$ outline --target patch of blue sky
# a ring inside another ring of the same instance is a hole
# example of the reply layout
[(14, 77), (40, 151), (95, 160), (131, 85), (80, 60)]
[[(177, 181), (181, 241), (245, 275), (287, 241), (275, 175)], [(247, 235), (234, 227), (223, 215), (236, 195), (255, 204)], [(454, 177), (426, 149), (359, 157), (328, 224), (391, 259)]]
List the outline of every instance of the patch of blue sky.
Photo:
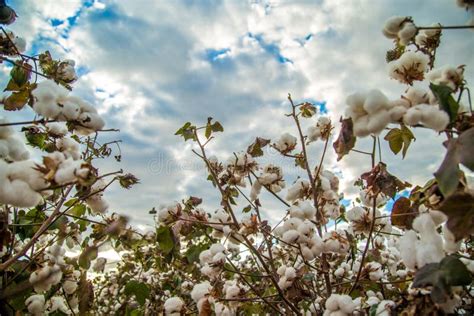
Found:
[(255, 39), (264, 50), (269, 54), (273, 56), (278, 62), (283, 64), (285, 63), (289, 63), (293, 64), (292, 60), (282, 55), (279, 48), (276, 44), (271, 43), (267, 43), (260, 34), (256, 34), (248, 33), (247, 35), (251, 38)]
[(79, 77), (87, 74), (91, 71), (90, 70), (88, 67), (84, 66), (80, 65), (82, 66), (80, 66), (76, 68), (76, 73), (78, 77), (79, 75)]
[(404, 190), (403, 192), (397, 193), (394, 199), (391, 199), (387, 202), (385, 207), (387, 211), (391, 212), (393, 208), (395, 201), (401, 197), (408, 197), (410, 193), (408, 190)]
[(230, 50), (229, 48), (224, 48), (222, 49), (206, 49), (205, 54), (205, 59), (210, 62), (213, 62), (219, 59), (221, 59), (225, 57)]

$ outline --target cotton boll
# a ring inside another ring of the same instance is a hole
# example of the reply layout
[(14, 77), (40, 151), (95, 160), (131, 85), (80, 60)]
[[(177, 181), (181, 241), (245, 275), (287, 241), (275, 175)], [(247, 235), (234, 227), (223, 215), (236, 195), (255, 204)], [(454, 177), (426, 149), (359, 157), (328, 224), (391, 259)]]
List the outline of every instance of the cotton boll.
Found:
[(348, 211), (346, 212), (345, 217), (350, 221), (358, 221), (362, 220), (366, 213), (364, 209), (361, 207), (355, 206), (357, 207), (354, 207)]
[(411, 106), (414, 106), (420, 104), (425, 104), (429, 102), (429, 98), (428, 94), (425, 90), (413, 87), (409, 87), (405, 95), (405, 98), (409, 100), (411, 104)]
[(211, 247), (209, 249), (212, 255), (216, 255), (216, 254), (225, 252), (225, 247), (221, 244), (219, 243), (218, 243), (211, 245)]
[(422, 112), (421, 124), (438, 132), (444, 131), (449, 123), (450, 119), (448, 114), (444, 111), (435, 108), (431, 106), (427, 106)]
[(389, 113), (391, 123), (396, 123), (400, 121), (406, 113), (407, 112), (407, 108), (403, 106), (397, 106), (392, 108), (391, 108), (388, 113)]
[(327, 310), (332, 311), (337, 311), (339, 308), (339, 303), (338, 298), (339, 300), (339, 295), (337, 294), (332, 294), (326, 301), (325, 306)]
[(404, 23), (402, 29), (398, 32), (398, 36), (400, 40), (400, 44), (401, 44), (405, 46), (407, 45), (413, 40), (416, 35), (418, 31), (417, 27), (411, 22), (406, 22), (408, 23)]
[(419, 124), (422, 118), (422, 113), (419, 108), (415, 107), (408, 109), (404, 116), (403, 117), (403, 122), (406, 124), (411, 126)]
[(416, 80), (420, 81), (424, 79), (424, 74), (427, 69), (429, 61), (429, 57), (421, 52), (406, 51), (399, 59), (392, 61), (388, 64), (388, 72), (390, 77), (399, 81), (402, 83), (411, 85)]
[(53, 123), (48, 123), (46, 127), (47, 127), (48, 132), (52, 135), (57, 137), (61, 137), (66, 135), (68, 131), (66, 124), (61, 122), (51, 122)]
[(25, 300), (25, 304), (27, 308), (29, 313), (36, 316), (38, 315), (42, 315), (45, 309), (45, 299), (44, 295), (38, 294), (29, 297)]
[(288, 230), (290, 229), (294, 229), (296, 230), (303, 222), (303, 220), (299, 218), (295, 217), (294, 218), (290, 218), (284, 222), (283, 226)]
[(305, 218), (303, 210), (301, 209), (299, 205), (292, 205), (289, 210), (290, 217), (294, 217), (298, 218), (303, 219)]
[(378, 89), (374, 89), (369, 92), (366, 99), (365, 100), (363, 106), (364, 110), (369, 114), (374, 114), (387, 107), (389, 101), (387, 97), (379, 90)]
[(416, 256), (417, 258), (417, 266), (420, 268), (429, 263), (435, 263), (441, 261), (445, 256), (443, 249), (443, 240), (439, 234), (435, 233), (436, 234), (428, 235), (430, 237), (424, 240), (422, 239), (417, 250)]
[(415, 270), (416, 264), (416, 255), (418, 240), (416, 233), (412, 230), (408, 230), (400, 239), (399, 244), (400, 255), (403, 262), (406, 267), (411, 270)]
[(392, 315), (391, 314), (391, 312), (390, 312), (393, 307), (395, 307), (395, 302), (394, 302), (390, 300), (382, 300), (377, 307), (375, 315), (388, 316)]
[(0, 184), (0, 203), (5, 204), (10, 204), (19, 207), (32, 207), (38, 205), (42, 200), (42, 196), (37, 192), (31, 189), (31, 188), (26, 182), (19, 180), (14, 180), (10, 181), (6, 180)]
[(62, 107), (61, 112), (60, 119), (65, 120), (77, 120), (81, 114), (81, 110), (77, 103), (71, 102), (70, 98), (67, 99), (67, 100), (62, 103)]
[(285, 133), (281, 135), (281, 136), (274, 145), (275, 148), (282, 152), (286, 152), (290, 151), (294, 148), (295, 148), (297, 141), (296, 137), (295, 137), (288, 133)]
[[(0, 126), (0, 139), (4, 139), (14, 134), (14, 131), (12, 127), (10, 126)], [(0, 119), (0, 124), (7, 124), (9, 123), (7, 119), (3, 118)]]
[(29, 158), (29, 153), (26, 147), (25, 146), (24, 142), (15, 137), (10, 137), (5, 140), (8, 147), (9, 154), (8, 155), (11, 160), (16, 161), (20, 161), (25, 160)]
[(179, 297), (171, 297), (166, 300), (164, 304), (164, 307), (166, 315), (169, 315), (175, 313), (180, 313), (184, 306), (184, 304), (183, 300)]
[(355, 136), (360, 137), (364, 137), (370, 135), (370, 132), (367, 127), (369, 123), (369, 116), (367, 115), (363, 115), (365, 116), (360, 117), (355, 121), (353, 123), (353, 131)]
[(367, 130), (372, 133), (374, 134), (378, 134), (384, 130), (386, 126), (390, 123), (390, 115), (388, 111), (382, 109), (382, 110), (372, 114), (369, 119), (368, 125), (367, 126)]
[(251, 191), (250, 194), (250, 199), (251, 201), (255, 201), (258, 197), (261, 192), (262, 187), (261, 183), (257, 180), (252, 185)]
[(398, 16), (394, 16), (386, 20), (386, 21), (383, 28), (383, 34), (389, 38), (397, 38), (397, 35), (405, 21), (407, 21), (407, 17)]
[(56, 143), (59, 150), (64, 153), (66, 157), (70, 157), (75, 160), (78, 160), (80, 157), (80, 148), (78, 143), (74, 140), (70, 138), (60, 138), (62, 139), (58, 139), (57, 143)]
[(356, 307), (356, 305), (353, 301), (351, 297), (348, 295), (340, 295), (338, 299), (338, 305), (340, 310), (345, 313), (351, 315), (354, 311)]
[(436, 226), (433, 220), (429, 214), (425, 213), (424, 214), (420, 214), (417, 218), (416, 217), (412, 224), (413, 229), (420, 233), (421, 235), (430, 234), (431, 234), (436, 231)]
[(285, 232), (282, 237), (283, 242), (290, 244), (296, 243), (300, 236), (300, 233), (296, 230), (292, 229)]
[(364, 108), (364, 104), (365, 100), (367, 97), (367, 93), (363, 92), (359, 92), (348, 96), (346, 100), (346, 102), (348, 106), (348, 108), (346, 108), (346, 115), (352, 117), (353, 121), (354, 120), (358, 118), (367, 114), (367, 113)]
[(199, 283), (195, 285), (194, 286), (190, 294), (195, 303), (197, 303), (203, 298), (208, 295), (210, 291), (212, 288), (209, 282), (208, 281), (204, 281), (206, 282)]
[(86, 203), (91, 209), (95, 214), (102, 214), (106, 212), (108, 210), (109, 206), (108, 202), (101, 198), (88, 198), (86, 201)]
[(76, 281), (72, 280), (67, 280), (63, 282), (62, 286), (65, 292), (65, 293), (70, 295), (74, 293), (78, 287), (78, 283)]
[(456, 239), (453, 233), (447, 228), (447, 223), (442, 226), (444, 241), (443, 249), (449, 254), (456, 253), (460, 248), (462, 241), (463, 240), (456, 242)]

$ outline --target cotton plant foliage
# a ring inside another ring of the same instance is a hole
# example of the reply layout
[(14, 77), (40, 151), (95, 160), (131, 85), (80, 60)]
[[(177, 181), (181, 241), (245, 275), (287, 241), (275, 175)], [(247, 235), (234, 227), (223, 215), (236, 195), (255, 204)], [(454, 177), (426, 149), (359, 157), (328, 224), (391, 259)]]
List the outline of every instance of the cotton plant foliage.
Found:
[[(188, 196), (179, 201), (162, 201), (148, 212), (156, 225), (147, 233), (130, 227), (126, 218), (113, 212), (107, 200), (107, 190), (114, 181), (127, 189), (138, 183), (137, 177), (120, 171), (104, 173), (95, 166), (98, 159), (121, 159), (119, 141), (101, 143), (101, 133), (116, 131), (106, 128), (97, 106), (74, 92), (74, 83), (79, 80), (73, 59), (56, 59), (48, 50), (34, 57), (27, 54), (25, 41), (8, 30), (0, 35), (0, 55), (12, 66), (3, 96), (4, 116), (0, 121), (0, 221), (0, 269), (3, 273), (0, 315), (256, 315), (276, 314), (295, 315), (369, 315), (472, 314), (472, 274), (474, 270), (472, 243), (474, 211), (474, 188), (468, 178), (474, 167), (474, 124), (468, 83), (464, 76), (472, 65), (440, 64), (435, 55), (444, 29), (440, 23), (421, 28), (411, 16), (388, 17), (381, 33), (395, 45), (387, 54), (386, 78), (400, 84), (397, 99), (375, 87), (363, 87), (347, 96), (345, 113), (337, 124), (310, 102), (296, 102), (288, 95), (287, 125), (280, 136), (270, 139), (258, 137), (246, 148), (237, 148), (225, 158), (216, 156), (209, 145), (225, 128), (211, 117), (200, 126), (187, 121), (175, 134), (191, 144), (195, 156), (205, 168), (209, 187), (216, 190), (220, 200), (211, 207), (198, 196)], [(409, 162), (411, 150), (417, 150), (415, 129), (428, 129), (434, 140), (445, 145), (446, 154), (437, 171), (427, 183), (409, 183), (397, 177), (382, 159), (391, 153), (382, 153), (381, 142), (387, 142), (392, 153)], [(332, 169), (327, 159), (332, 144), (339, 160), (350, 159), (347, 155), (365, 155), (371, 168), (362, 167), (354, 185), (359, 193), (353, 198), (339, 185), (345, 170)], [(22, 111), (28, 107), (36, 116), (29, 122), (11, 122), (11, 111)], [(103, 251), (115, 249), (121, 257), (119, 262), (108, 262)], [(473, 10), (473, 1), (457, 1), (461, 9)], [(276, 221), (268, 217), (279, 207), (284, 216)], [(9, 12), (4, 24), (13, 23), (16, 18), (13, 10)], [(372, 144), (372, 151), (359, 150), (360, 142)]]

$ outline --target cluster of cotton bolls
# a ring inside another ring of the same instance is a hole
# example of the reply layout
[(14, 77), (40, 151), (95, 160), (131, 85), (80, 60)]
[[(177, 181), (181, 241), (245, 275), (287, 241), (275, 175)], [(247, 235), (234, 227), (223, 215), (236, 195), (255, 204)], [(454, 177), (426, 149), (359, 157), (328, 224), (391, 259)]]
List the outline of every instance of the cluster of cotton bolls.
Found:
[(395, 16), (388, 19), (385, 23), (383, 30), (383, 34), (388, 38), (393, 39), (397, 39), (400, 44), (405, 46), (409, 44), (415, 37), (418, 31), (418, 30), (412, 19), (408, 17)]
[(34, 294), (29, 297), (25, 300), (25, 304), (29, 312), (30, 313), (35, 316), (42, 315), (45, 309), (45, 299), (44, 295), (40, 294)]
[(93, 212), (97, 214), (102, 214), (106, 212), (109, 206), (107, 201), (103, 198), (104, 190), (106, 186), (106, 182), (102, 179), (98, 179), (91, 187), (90, 196), (85, 200), (86, 204), (90, 207)]
[(88, 165), (84, 161), (80, 160), (75, 160), (71, 157), (61, 152), (54, 152), (47, 155), (48, 162), (56, 168), (56, 171), (54, 175), (54, 180), (58, 185), (62, 185), (66, 184), (73, 183), (79, 179), (84, 179), (89, 175), (90, 169)]
[[(9, 161), (19, 161), (28, 159), (29, 153), (26, 148), (23, 141), (17, 138), (14, 134), (14, 130), (9, 126), (0, 126), (0, 158)], [(6, 124), (9, 122), (4, 118), (0, 119), (0, 124)]]
[(206, 301), (208, 301), (209, 294), (212, 288), (211, 284), (207, 281), (201, 283), (195, 284), (191, 292), (191, 297), (196, 304), (199, 312), (201, 312), (201, 310)]
[(292, 135), (288, 133), (283, 133), (280, 137), (273, 145), (273, 147), (282, 153), (286, 154), (287, 153), (291, 152), (296, 146), (297, 142), (297, 138)]
[(285, 181), (283, 177), (282, 169), (278, 166), (271, 164), (269, 164), (264, 167), (262, 172), (260, 176), (256, 179), (252, 186), (250, 197), (251, 201), (256, 200), (261, 191), (263, 185), (271, 190), (272, 192), (277, 193), (281, 191), (285, 186)]
[(434, 84), (439, 85), (446, 85), (454, 91), (456, 91), (463, 82), (464, 78), (464, 65), (456, 67), (448, 65), (434, 69), (429, 72), (426, 76), (428, 80)]
[[(356, 233), (360, 233), (368, 235), (373, 219), (373, 213), (372, 209), (368, 209), (361, 206), (355, 206), (346, 212), (345, 217), (350, 223), (349, 231)], [(375, 211), (375, 224), (378, 231), (379, 229), (382, 233), (386, 233), (390, 234), (392, 232), (392, 228), (391, 223), (389, 217), (383, 217), (381, 212), (378, 208)]]
[(340, 215), (339, 195), (337, 193), (339, 185), (339, 179), (331, 172), (327, 170), (321, 170), (319, 177), (321, 188), (323, 192), (320, 197), (320, 205), (322, 205), (322, 212), (325, 219), (329, 218), (333, 219), (337, 219)]
[[(305, 200), (306, 201), (300, 201), (296, 204), (291, 206), (289, 210), (289, 219), (284, 222), (283, 225), (279, 226), (274, 230), (274, 234), (280, 238), (286, 244), (291, 245), (298, 244), (301, 249), (302, 254), (305, 260), (311, 260), (320, 255), (323, 249), (323, 243), (320, 237), (315, 234), (315, 225), (310, 221), (315, 219), (316, 215), (316, 210), (309, 201)], [(292, 248), (295, 252), (299, 253), (299, 249)]]
[(218, 277), (222, 269), (222, 268), (226, 261), (226, 251), (224, 246), (220, 243), (212, 244), (209, 249), (202, 251), (199, 256), (200, 263), (201, 267), (200, 272), (213, 280)]
[(412, 271), (420, 268), (429, 263), (437, 263), (445, 257), (445, 252), (451, 253), (459, 250), (460, 242), (456, 243), (453, 234), (445, 227), (443, 227), (444, 237), (441, 236), (437, 229), (447, 218), (442, 212), (430, 210), (429, 212), (422, 213), (412, 223), (413, 230), (407, 230), (399, 241), (399, 245), (400, 255), (405, 266)]
[(394, 60), (388, 63), (388, 73), (390, 77), (404, 84), (412, 85), (414, 81), (422, 81), (428, 68), (429, 61), (429, 57), (425, 54), (421, 52), (405, 51), (399, 59)]
[(329, 136), (329, 130), (331, 126), (331, 122), (329, 118), (328, 117), (320, 116), (317, 121), (316, 125), (310, 126), (307, 131), (307, 143), (310, 143), (318, 140), (319, 139), (326, 140)]
[(324, 316), (341, 316), (352, 315), (356, 310), (356, 309), (360, 307), (360, 299), (353, 300), (349, 295), (332, 294), (326, 301), (325, 306)]
[(244, 187), (246, 186), (245, 178), (249, 173), (251, 171), (255, 171), (257, 167), (257, 163), (252, 156), (247, 153), (240, 152), (229, 158), (226, 164), (226, 169), (232, 178), (230, 182), (233, 184), (238, 185)]
[(32, 93), (36, 100), (33, 107), (34, 111), (45, 118), (55, 119), (61, 121), (73, 121), (77, 122), (81, 125), (76, 127), (76, 132), (86, 135), (103, 128), (105, 124), (103, 120), (99, 115), (94, 107), (80, 98), (73, 96), (69, 96), (69, 91), (65, 88), (47, 79), (46, 81), (40, 82), (37, 87)]
[(296, 270), (294, 267), (282, 265), (278, 268), (277, 273), (279, 276), (278, 286), (283, 290), (285, 290), (291, 287), (297, 276)]
[(181, 311), (183, 310), (184, 306), (185, 305), (183, 300), (179, 297), (174, 296), (176, 297), (171, 297), (166, 300), (164, 304), (165, 314), (169, 316), (177, 316), (181, 315)]
[(10, 31), (6, 31), (6, 34), (2, 32), (0, 34), (0, 53), (6, 55), (13, 56), (18, 55), (18, 52), (23, 53), (26, 49), (26, 43), (25, 39), (22, 38), (17, 36), (12, 32)]
[(391, 117), (393, 107), (386, 96), (379, 89), (375, 89), (365, 93), (361, 92), (353, 94), (347, 97), (346, 102), (348, 106), (346, 109), (346, 115), (352, 118), (354, 135), (360, 137), (368, 136), (370, 133), (377, 134), (383, 131), (388, 124), (392, 121)]

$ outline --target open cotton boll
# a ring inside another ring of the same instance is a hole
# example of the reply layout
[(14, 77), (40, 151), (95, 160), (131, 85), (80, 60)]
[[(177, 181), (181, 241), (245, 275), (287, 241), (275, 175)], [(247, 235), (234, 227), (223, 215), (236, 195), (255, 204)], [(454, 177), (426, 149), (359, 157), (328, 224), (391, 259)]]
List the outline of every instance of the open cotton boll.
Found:
[(408, 17), (397, 16), (393, 16), (386, 20), (386, 21), (383, 28), (383, 33), (386, 37), (391, 38), (397, 38), (399, 32), (404, 22), (408, 20)]
[(19, 180), (14, 180), (12, 181), (5, 181), (0, 184), (0, 204), (10, 204), (19, 207), (32, 207), (38, 205), (42, 200), (42, 195), (32, 189), (26, 182)]
[(80, 148), (78, 143), (74, 140), (70, 138), (59, 138), (56, 144), (59, 150), (64, 153), (66, 157), (70, 157), (75, 160), (78, 160), (80, 157)]
[(33, 109), (39, 114), (45, 117), (50, 118), (56, 118), (61, 112), (61, 108), (57, 105), (58, 99), (64, 98), (68, 95), (69, 91), (63, 87), (49, 80), (41, 81), (33, 91), (32, 94), (36, 99)]
[(86, 178), (89, 172), (89, 169), (82, 166), (84, 162), (79, 160), (75, 160), (71, 157), (67, 157), (63, 162), (61, 162), (57, 169), (55, 174), (54, 179), (57, 184), (62, 185), (69, 183), (75, 182), (79, 178)]
[(32, 295), (25, 300), (25, 304), (27, 308), (29, 313), (36, 316), (38, 315), (42, 315), (45, 309), (45, 299), (44, 295), (40, 294), (34, 294), (36, 295)]
[(367, 93), (363, 92), (358, 92), (348, 96), (346, 99), (346, 103), (348, 106), (346, 109), (346, 116), (349, 116), (354, 120), (358, 118), (367, 114), (367, 113), (364, 108), (364, 103), (367, 97)]
[(404, 22), (402, 29), (398, 32), (398, 36), (400, 40), (400, 44), (404, 45), (405, 46), (409, 44), (415, 37), (418, 31), (417, 27), (411, 22), (406, 22), (405, 24)]
[(370, 135), (370, 132), (367, 127), (369, 122), (369, 117), (368, 115), (364, 115), (353, 122), (353, 131), (355, 136), (360, 137), (364, 137)]
[(208, 295), (210, 291), (212, 288), (209, 282), (208, 281), (204, 281), (204, 282), (196, 284), (194, 286), (190, 294), (194, 302), (197, 303), (203, 298)]
[(164, 307), (166, 315), (170, 315), (175, 313), (178, 315), (179, 315), (184, 306), (184, 304), (183, 300), (179, 297), (171, 297), (166, 300), (164, 304)]
[(370, 133), (374, 134), (378, 134), (384, 130), (385, 128), (390, 122), (391, 121), (389, 112), (383, 109), (381, 109), (381, 110), (377, 112), (370, 115), (369, 120), (367, 127), (367, 129)]
[(416, 264), (416, 255), (418, 240), (416, 232), (412, 230), (407, 230), (404, 235), (400, 238), (399, 243), (400, 256), (404, 264), (407, 268), (411, 270), (415, 270)]
[(408, 109), (404, 116), (403, 117), (403, 122), (406, 124), (411, 126), (419, 124), (422, 118), (422, 113), (420, 109), (416, 107), (415, 107)]
[(407, 108), (403, 106), (395, 106), (389, 110), (389, 114), (391, 123), (396, 123), (400, 121), (403, 117), (407, 111)]
[(29, 152), (26, 147), (23, 141), (20, 140), (14, 136), (11, 136), (3, 140), (5, 143), (4, 145), (6, 146), (8, 150), (8, 154), (6, 158), (13, 161), (20, 161), (25, 160), (29, 158)]
[(428, 105), (422, 108), (422, 112), (421, 123), (425, 126), (438, 132), (444, 131), (448, 125), (450, 120), (448, 115), (445, 111), (437, 109), (438, 108)]
[(402, 83), (411, 85), (416, 80), (420, 81), (424, 79), (424, 74), (428, 67), (429, 57), (421, 52), (406, 51), (399, 59), (392, 61), (387, 65), (388, 69), (388, 73), (390, 77), (397, 80)]
[(369, 114), (373, 114), (378, 112), (382, 109), (384, 109), (388, 107), (389, 100), (388, 99), (381, 91), (377, 89), (373, 89), (368, 93), (363, 105), (364, 110)]
[(411, 106), (413, 106), (424, 103), (428, 103), (429, 102), (429, 98), (428, 94), (425, 90), (413, 87), (409, 87), (405, 95), (405, 98), (409, 100), (411, 104)]
[(274, 145), (275, 148), (282, 152), (286, 152), (290, 151), (294, 148), (295, 148), (297, 142), (297, 138), (288, 133), (283, 133)]
[(68, 130), (66, 124), (62, 122), (50, 122), (52, 123), (48, 123), (46, 127), (47, 127), (48, 132), (53, 136), (60, 137), (65, 136), (68, 132)]

